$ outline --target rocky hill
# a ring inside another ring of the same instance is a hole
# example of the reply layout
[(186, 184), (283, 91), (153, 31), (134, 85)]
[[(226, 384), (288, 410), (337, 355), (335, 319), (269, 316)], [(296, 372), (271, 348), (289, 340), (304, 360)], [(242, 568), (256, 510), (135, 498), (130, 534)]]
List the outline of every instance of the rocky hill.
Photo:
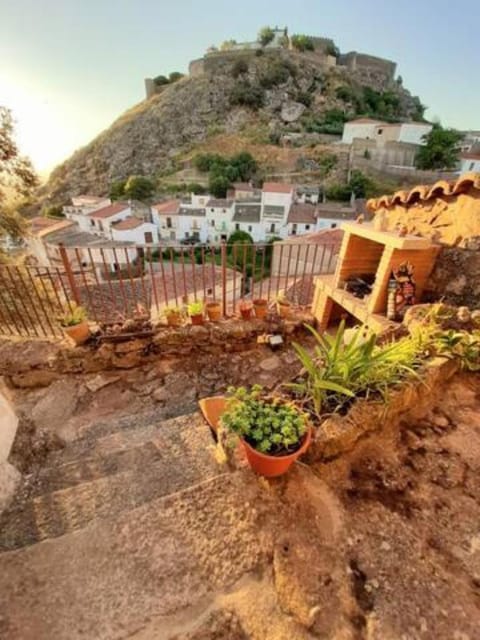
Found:
[(421, 118), (423, 111), (419, 99), (412, 96), (399, 82), (338, 66), (325, 67), (307, 55), (285, 50), (277, 50), (228, 60), (201, 75), (188, 77), (166, 87), (162, 92), (139, 104), (123, 114), (105, 131), (53, 171), (42, 195), (50, 197), (52, 202), (62, 202), (72, 195), (81, 192), (107, 194), (111, 182), (136, 174), (159, 177), (181, 169), (185, 158), (192, 154), (193, 150), (218, 136), (233, 135), (243, 137), (246, 143), (279, 145), (285, 135), (295, 139), (295, 146), (304, 144), (309, 147), (324, 141), (325, 134), (340, 134), (344, 119), (366, 114), (392, 120)]

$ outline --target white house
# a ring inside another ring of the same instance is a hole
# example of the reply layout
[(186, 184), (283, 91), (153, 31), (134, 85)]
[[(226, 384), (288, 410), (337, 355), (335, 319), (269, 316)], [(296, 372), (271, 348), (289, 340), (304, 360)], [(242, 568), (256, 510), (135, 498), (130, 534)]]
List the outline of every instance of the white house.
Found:
[(251, 203), (245, 202), (240, 202), (235, 204), (231, 231), (244, 231), (251, 235), (254, 242), (265, 242), (265, 234), (264, 227), (261, 221), (261, 205), (256, 202)]
[(165, 202), (154, 204), (151, 208), (153, 223), (157, 226), (159, 233), (161, 239), (166, 241), (175, 242), (179, 239), (178, 232), (179, 227), (178, 218), (178, 213), (181, 205), (181, 201), (177, 199), (172, 199)]
[(71, 198), (71, 205), (64, 206), (62, 210), (66, 218), (77, 223), (79, 227), (82, 231), (89, 232), (91, 231), (91, 223), (88, 214), (107, 207), (112, 204), (110, 198), (106, 198), (87, 195), (82, 195)]
[(109, 239), (112, 239), (112, 224), (132, 216), (131, 206), (125, 202), (116, 202), (108, 206), (97, 210), (87, 215), (90, 225), (88, 230)]
[(319, 199), (320, 191), (319, 187), (315, 187), (310, 185), (297, 185), (295, 192), (295, 202), (305, 204), (314, 204), (318, 203)]
[(208, 228), (205, 208), (198, 208), (198, 209), (181, 206), (178, 212), (177, 219), (178, 230), (177, 237), (178, 241), (188, 240), (205, 243), (207, 242), (209, 232)]
[(341, 142), (345, 144), (352, 144), (354, 138), (369, 139), (375, 139), (377, 135), (377, 128), (381, 125), (386, 124), (379, 120), (368, 118), (359, 118), (345, 123)]
[(209, 199), (206, 204), (206, 211), (208, 230), (208, 238), (210, 242), (217, 242), (226, 241), (232, 229), (232, 221), (234, 209), (234, 202), (230, 199)]
[(399, 129), (397, 140), (399, 142), (421, 145), (425, 144), (423, 137), (429, 134), (433, 127), (431, 124), (418, 122), (410, 122), (406, 123), (401, 123)]
[(111, 226), (112, 236), (112, 240), (122, 242), (132, 242), (136, 244), (157, 244), (159, 239), (158, 230), (157, 226), (153, 223), (147, 222), (137, 218), (129, 217), (118, 222), (114, 222)]
[(287, 232), (288, 236), (300, 235), (306, 233), (316, 230), (317, 219), (316, 216), (316, 208), (314, 204), (293, 203), (290, 209), (287, 221)]
[(343, 221), (350, 221), (355, 220), (359, 212), (356, 208), (343, 203), (331, 202), (326, 202), (324, 203), (319, 203), (316, 207), (316, 228), (318, 231), (326, 229), (333, 229), (339, 227)]
[(290, 209), (293, 202), (294, 186), (290, 184), (268, 182), (263, 184), (261, 204), (261, 216), (264, 226), (264, 230), (266, 239), (277, 236), (282, 237), (287, 237), (287, 220)]
[(468, 152), (466, 153), (462, 153), (460, 157), (460, 169), (459, 173), (462, 174), (468, 172), (480, 172), (480, 152)]

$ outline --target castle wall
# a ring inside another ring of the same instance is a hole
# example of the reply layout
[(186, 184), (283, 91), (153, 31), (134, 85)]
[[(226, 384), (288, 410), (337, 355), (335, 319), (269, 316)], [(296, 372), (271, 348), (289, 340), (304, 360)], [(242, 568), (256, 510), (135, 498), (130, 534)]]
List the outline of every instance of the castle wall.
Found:
[(396, 63), (392, 61), (374, 56), (353, 51), (339, 56), (338, 65), (345, 66), (351, 71), (370, 71), (374, 73), (383, 75), (387, 81), (391, 81), (394, 79), (396, 70)]

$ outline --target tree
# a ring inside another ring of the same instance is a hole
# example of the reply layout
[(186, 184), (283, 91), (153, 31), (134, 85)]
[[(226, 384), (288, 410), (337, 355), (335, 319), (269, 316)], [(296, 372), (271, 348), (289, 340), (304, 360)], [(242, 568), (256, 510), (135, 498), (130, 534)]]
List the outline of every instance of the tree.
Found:
[(209, 192), (213, 195), (218, 198), (225, 198), (227, 190), (230, 186), (230, 182), (228, 178), (224, 175), (211, 175), (209, 181)]
[(267, 26), (261, 29), (258, 34), (258, 42), (264, 47), (273, 41), (275, 34), (272, 28), (271, 28)]
[[(38, 184), (38, 180), (30, 160), (21, 155), (14, 138), (14, 124), (11, 112), (8, 108), (0, 106), (0, 235), (7, 234), (13, 237), (19, 237), (24, 234), (25, 226), (24, 221), (16, 212), (13, 203), (30, 195)], [(11, 205), (7, 205), (7, 197), (11, 201)]]
[(234, 45), (237, 45), (236, 41), (237, 40), (231, 39), (223, 42), (220, 46), (220, 50), (223, 51), (227, 51), (232, 49)]
[(423, 137), (425, 144), (418, 150), (415, 161), (416, 168), (424, 170), (432, 170), (453, 169), (457, 165), (460, 149), (459, 144), (463, 138), (463, 134), (456, 130), (452, 129), (445, 129), (439, 124), (434, 124), (432, 130)]
[(124, 190), (125, 196), (131, 199), (144, 200), (151, 197), (155, 190), (155, 185), (150, 179), (143, 176), (130, 176), (127, 181)]
[(169, 79), (164, 75), (160, 75), (154, 78), (154, 84), (158, 86), (169, 84)]
[(60, 205), (49, 205), (51, 206), (46, 206), (42, 208), (42, 216), (47, 217), (52, 217), (63, 218), (66, 216), (63, 212), (63, 207)]
[(122, 199), (125, 195), (126, 180), (119, 180), (121, 181), (116, 181), (111, 184), (109, 196), (113, 201)]
[(314, 51), (314, 44), (312, 38), (306, 35), (300, 34), (296, 34), (291, 37), (291, 42), (293, 47), (299, 51), (303, 52), (304, 51)]
[(252, 84), (248, 81), (238, 81), (230, 92), (230, 101), (232, 105), (237, 105), (249, 107), (255, 110), (257, 110), (262, 107), (264, 100), (265, 94), (263, 89), (257, 85)]
[(174, 71), (169, 74), (169, 81), (170, 83), (174, 83), (184, 77), (184, 74), (180, 73), (181, 72)]
[(248, 152), (244, 151), (232, 156), (229, 162), (232, 165), (238, 170), (238, 179), (242, 181), (249, 181), (258, 170), (258, 164), (254, 157)]
[(192, 193), (196, 195), (200, 195), (205, 193), (205, 187), (202, 185), (198, 183), (188, 183), (185, 188), (185, 189), (188, 193)]

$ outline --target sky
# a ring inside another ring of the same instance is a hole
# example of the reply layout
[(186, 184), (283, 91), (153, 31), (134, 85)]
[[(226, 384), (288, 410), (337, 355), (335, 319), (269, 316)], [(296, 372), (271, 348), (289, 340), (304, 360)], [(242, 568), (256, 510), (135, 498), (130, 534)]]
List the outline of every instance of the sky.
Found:
[(463, 129), (480, 129), (479, 37), (480, 9), (479, 0), (334, 0), (239, 0), (235, 2), (214, 0), (0, 0), (0, 104), (11, 108), (17, 123), (17, 140), (22, 152), (30, 156), (39, 172), (44, 175), (76, 149), (86, 144), (123, 112), (144, 98), (144, 79), (175, 70), (186, 72), (190, 60), (201, 56), (208, 46), (233, 38), (239, 41), (254, 39), (261, 26), (288, 26), (290, 32), (332, 37), (342, 52), (354, 50), (395, 60), (405, 86), (428, 106), (427, 117), (440, 119), (443, 125)]

